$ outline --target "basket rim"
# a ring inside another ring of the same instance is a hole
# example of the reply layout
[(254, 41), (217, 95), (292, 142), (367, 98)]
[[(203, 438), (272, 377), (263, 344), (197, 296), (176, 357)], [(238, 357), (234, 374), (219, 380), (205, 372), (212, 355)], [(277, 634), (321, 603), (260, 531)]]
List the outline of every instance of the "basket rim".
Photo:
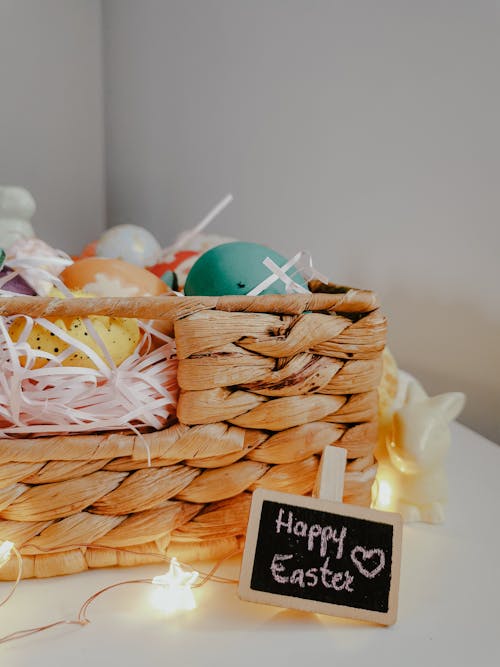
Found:
[(168, 320), (172, 321), (184, 317), (197, 310), (219, 310), (229, 312), (262, 313), (272, 313), (288, 315), (296, 315), (306, 312), (370, 313), (380, 306), (375, 292), (347, 287), (345, 291), (331, 293), (321, 292), (307, 294), (243, 296), (235, 295), (213, 297), (199, 296), (187, 296), (170, 294), (159, 296), (117, 297), (59, 298), (34, 296), (0, 297), (0, 316), (25, 315), (33, 317), (77, 317), (93, 315), (105, 315), (117, 317), (136, 317), (142, 319)]

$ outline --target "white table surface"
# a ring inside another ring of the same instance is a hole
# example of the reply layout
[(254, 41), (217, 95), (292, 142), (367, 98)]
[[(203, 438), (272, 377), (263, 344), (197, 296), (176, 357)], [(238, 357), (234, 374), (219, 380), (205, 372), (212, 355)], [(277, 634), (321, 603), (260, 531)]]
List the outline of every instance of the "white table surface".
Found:
[[(404, 527), (398, 622), (389, 628), (328, 616), (302, 613), (238, 600), (235, 586), (210, 582), (197, 591), (197, 609), (167, 618), (150, 606), (153, 586), (131, 585), (106, 593), (89, 608), (90, 626), (64, 626), (0, 647), (1, 667), (39, 666), (164, 665), (169, 667), (197, 665), (266, 667), (270, 665), (321, 665), (431, 667), (435, 665), (487, 667), (500, 666), (500, 447), (458, 424), (452, 425), (453, 444), (449, 459), (450, 498), (445, 525), (437, 526), (417, 524)], [(122, 580), (155, 576), (166, 571), (162, 565), (102, 570), (48, 580), (23, 580), (12, 599), (0, 610), (0, 635), (75, 615), (83, 601), (100, 588)], [(239, 561), (235, 558), (224, 566), (220, 574), (238, 577)], [(0, 583), (0, 598), (8, 592), (9, 583)]]

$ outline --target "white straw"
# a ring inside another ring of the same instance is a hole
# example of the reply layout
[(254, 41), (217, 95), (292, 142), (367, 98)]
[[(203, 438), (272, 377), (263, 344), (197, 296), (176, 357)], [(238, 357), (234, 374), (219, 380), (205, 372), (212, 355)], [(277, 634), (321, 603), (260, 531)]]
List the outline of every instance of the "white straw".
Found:
[(178, 250), (186, 245), (193, 238), (200, 233), (232, 202), (234, 198), (232, 194), (228, 194), (210, 211), (206, 217), (193, 228), (185, 232), (181, 233), (173, 244), (164, 249), (162, 255), (166, 256)]
[(255, 296), (260, 294), (271, 285), (278, 280), (282, 280), (285, 284), (287, 289), (287, 293), (291, 292), (298, 293), (310, 293), (309, 291), (294, 281), (286, 272), (301, 259), (302, 253), (301, 251), (281, 267), (277, 266), (268, 256), (261, 262), (270, 270), (271, 274), (250, 291), (246, 294), (249, 296)]

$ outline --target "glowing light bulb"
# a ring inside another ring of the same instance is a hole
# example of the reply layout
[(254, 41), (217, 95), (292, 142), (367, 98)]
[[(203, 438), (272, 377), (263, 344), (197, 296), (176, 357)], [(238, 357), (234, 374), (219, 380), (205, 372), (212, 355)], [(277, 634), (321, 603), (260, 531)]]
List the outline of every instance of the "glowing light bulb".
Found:
[(11, 541), (5, 541), (0, 544), (0, 568), (7, 563), (10, 559), (11, 555), (14, 545)]
[(170, 562), (169, 570), (166, 574), (154, 577), (151, 582), (158, 585), (153, 594), (153, 603), (155, 607), (168, 614), (183, 610), (191, 610), (195, 608), (196, 604), (193, 593), (192, 587), (199, 575), (197, 571), (187, 571), (182, 568), (174, 556)]
[(391, 505), (392, 497), (392, 488), (390, 484), (387, 480), (381, 479), (378, 484), (377, 506), (381, 508), (386, 508)]
[(398, 502), (401, 492), (401, 486), (400, 481), (391, 466), (387, 462), (381, 461), (379, 464), (375, 483), (373, 489), (373, 499), (372, 506), (376, 509), (383, 511), (397, 511)]

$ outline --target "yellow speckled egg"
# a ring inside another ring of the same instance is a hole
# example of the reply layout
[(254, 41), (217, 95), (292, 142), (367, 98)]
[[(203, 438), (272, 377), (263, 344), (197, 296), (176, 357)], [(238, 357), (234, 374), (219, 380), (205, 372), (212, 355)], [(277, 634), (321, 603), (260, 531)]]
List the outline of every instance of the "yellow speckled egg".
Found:
[(157, 276), (143, 268), (119, 259), (92, 257), (87, 257), (76, 261), (62, 272), (60, 277), (67, 287), (72, 290), (83, 290), (98, 296), (132, 297), (137, 296), (157, 296), (170, 291), (166, 284)]
[[(137, 319), (133, 318), (119, 318), (104, 316), (88, 316), (90, 321), (109, 354), (115, 365), (119, 365), (135, 351), (141, 337)], [(100, 346), (88, 330), (81, 318), (58, 318), (51, 321), (74, 340), (85, 344), (107, 363), (105, 355)], [(57, 356), (69, 348), (69, 344), (54, 333), (50, 332), (39, 323), (35, 322), (27, 340), (32, 349), (51, 353)], [(95, 364), (83, 350), (77, 349), (60, 363), (64, 366), (95, 368)], [(26, 319), (17, 317), (12, 323), (9, 329), (9, 334), (14, 342), (18, 341), (26, 325)], [(42, 367), (48, 362), (43, 358), (38, 358), (34, 365), (35, 369)], [(72, 296), (79, 297), (87, 297), (91, 295), (75, 291)], [(50, 296), (61, 296), (54, 289)]]

